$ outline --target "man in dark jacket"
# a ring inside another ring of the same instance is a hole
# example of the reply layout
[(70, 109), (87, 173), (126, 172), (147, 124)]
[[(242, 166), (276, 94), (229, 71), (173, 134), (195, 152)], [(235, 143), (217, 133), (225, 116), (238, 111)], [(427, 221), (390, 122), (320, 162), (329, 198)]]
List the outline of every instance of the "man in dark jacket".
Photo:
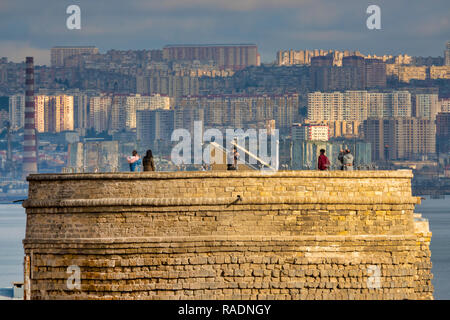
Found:
[(344, 170), (344, 162), (343, 158), (345, 154), (345, 151), (341, 149), (339, 155), (338, 154), (338, 159), (340, 163), (339, 170)]

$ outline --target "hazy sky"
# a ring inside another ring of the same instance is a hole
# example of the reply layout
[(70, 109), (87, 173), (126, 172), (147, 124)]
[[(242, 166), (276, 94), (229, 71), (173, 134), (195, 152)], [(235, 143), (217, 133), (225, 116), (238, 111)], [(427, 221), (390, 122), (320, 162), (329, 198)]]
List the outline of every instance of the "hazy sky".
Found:
[[(156, 49), (168, 44), (196, 43), (257, 43), (263, 62), (274, 61), (278, 49), (340, 49), (359, 50), (363, 53), (388, 54), (406, 53), (415, 56), (443, 56), (444, 42), (450, 39), (450, 0), (388, 0), (376, 1), (352, 0), (150, 0), (0, 0), (0, 56), (7, 56), (10, 60), (19, 61), (28, 55), (33, 55), (37, 64), (49, 64), (50, 47), (60, 45), (96, 45), (102, 53), (110, 49)], [(81, 30), (68, 30), (66, 26), (66, 8), (73, 3), (81, 7)], [(381, 7), (381, 30), (368, 30), (366, 26), (367, 15), (366, 10), (371, 3)]]

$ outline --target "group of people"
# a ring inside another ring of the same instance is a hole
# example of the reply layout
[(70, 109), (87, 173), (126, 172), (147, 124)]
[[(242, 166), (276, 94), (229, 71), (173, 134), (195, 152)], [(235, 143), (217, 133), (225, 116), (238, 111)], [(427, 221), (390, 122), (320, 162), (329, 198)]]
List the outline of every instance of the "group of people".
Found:
[[(131, 172), (137, 172), (141, 171), (141, 167), (143, 164), (143, 171), (155, 171), (154, 159), (151, 150), (147, 150), (146, 155), (142, 159), (136, 150), (132, 150), (132, 156), (128, 156), (127, 159)], [(227, 170), (238, 170), (238, 160), (240, 156), (238, 152), (236, 147), (234, 147), (233, 150), (228, 153), (227, 166)], [(208, 170), (208, 166), (204, 163), (201, 168), (202, 172)]]
[(143, 171), (155, 171), (155, 167), (152, 152), (151, 150), (147, 150), (146, 154), (142, 159), (139, 155), (136, 150), (133, 150), (132, 155), (127, 157), (127, 161), (129, 164), (131, 173), (132, 172), (141, 171), (141, 165), (143, 165)]
[[(354, 158), (349, 149), (348, 148), (344, 150), (340, 150), (339, 154), (338, 159), (340, 163), (339, 168), (340, 170), (349, 171), (353, 170), (354, 162)], [(321, 170), (328, 170), (331, 165), (331, 164), (328, 158), (325, 154), (325, 150), (321, 148), (320, 153), (320, 155), (318, 159), (318, 169)]]
[[(139, 155), (136, 150), (133, 150), (132, 155), (127, 157), (127, 161), (129, 164), (131, 172), (141, 171), (141, 165), (143, 165), (143, 171), (155, 171), (155, 167), (152, 152), (151, 150), (147, 150), (146, 155), (142, 159)], [(339, 154), (338, 159), (340, 163), (339, 170), (349, 171), (353, 170), (354, 158), (349, 149), (348, 148), (344, 150), (341, 150)], [(238, 170), (238, 161), (240, 156), (238, 152), (236, 147), (234, 146), (232, 151), (227, 154), (227, 170)], [(325, 154), (325, 149), (320, 149), (320, 155), (318, 159), (318, 170), (329, 170), (331, 164), (329, 159)], [(206, 170), (206, 168), (202, 166), (202, 170)]]

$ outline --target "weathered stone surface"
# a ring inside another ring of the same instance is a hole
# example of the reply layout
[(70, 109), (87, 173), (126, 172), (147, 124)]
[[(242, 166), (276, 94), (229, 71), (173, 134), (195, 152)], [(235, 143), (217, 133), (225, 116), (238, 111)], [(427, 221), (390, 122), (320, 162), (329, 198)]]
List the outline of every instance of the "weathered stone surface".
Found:
[[(282, 171), (269, 175), (259, 172), (199, 172), (30, 175), (29, 199), (23, 203), (27, 213), (27, 226), (24, 246), (26, 258), (25, 279), (30, 299), (432, 299), (431, 268), (429, 244), (431, 237), (426, 219), (414, 213), (414, 206), (420, 199), (411, 196), (411, 171), (397, 171), (358, 171), (348, 172)], [(69, 266), (80, 267), (81, 289), (70, 289), (67, 283)]]

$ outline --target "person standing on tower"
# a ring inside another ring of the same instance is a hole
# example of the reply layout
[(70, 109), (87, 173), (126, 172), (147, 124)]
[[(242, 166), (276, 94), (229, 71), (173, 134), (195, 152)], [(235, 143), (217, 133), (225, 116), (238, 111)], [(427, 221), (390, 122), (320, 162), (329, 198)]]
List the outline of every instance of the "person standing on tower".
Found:
[(130, 169), (131, 172), (140, 171), (139, 168), (140, 165), (142, 161), (141, 160), (136, 150), (133, 150), (132, 155), (127, 157), (127, 162), (129, 163)]
[(353, 171), (353, 166), (354, 158), (349, 149), (346, 149), (345, 154), (343, 157), (344, 170), (347, 171)]
[(154, 159), (153, 158), (152, 152), (149, 148), (149, 150), (147, 150), (146, 154), (143, 159), (143, 167), (144, 171), (155, 171)]
[(318, 169), (321, 170), (328, 170), (329, 166), (330, 166), (330, 162), (328, 158), (325, 154), (325, 149), (321, 149), (320, 151), (320, 155), (318, 159)]

